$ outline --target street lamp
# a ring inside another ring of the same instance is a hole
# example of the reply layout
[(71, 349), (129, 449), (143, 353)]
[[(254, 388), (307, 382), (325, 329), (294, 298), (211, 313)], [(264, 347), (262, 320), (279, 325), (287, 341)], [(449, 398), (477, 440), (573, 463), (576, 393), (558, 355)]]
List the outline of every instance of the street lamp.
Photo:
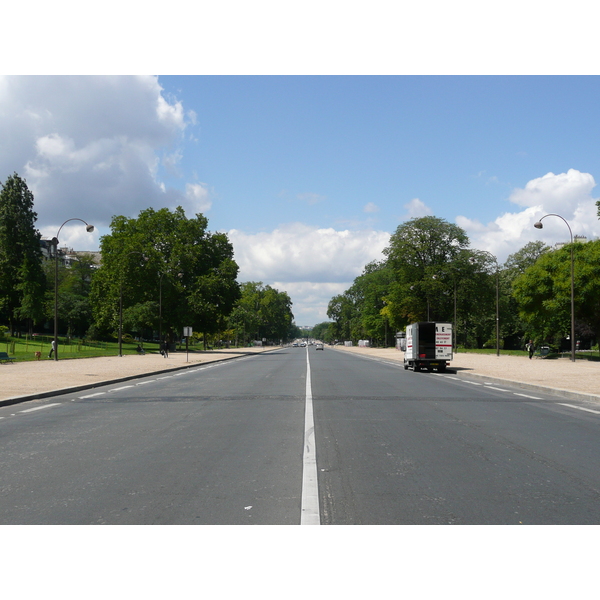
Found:
[(562, 219), (567, 226), (569, 230), (571, 242), (570, 247), (571, 275), (571, 360), (575, 363), (575, 340), (574, 297), (574, 268), (573, 245), (573, 234), (568, 222), (562, 216), (552, 213), (543, 216), (538, 222), (534, 223), (534, 227), (538, 229), (542, 229), (544, 225), (540, 222), (547, 216), (554, 216)]
[[(478, 252), (489, 255), (493, 260), (495, 264), (496, 268), (496, 353), (498, 357), (500, 355), (499, 348), (499, 268), (498, 263), (496, 257), (489, 252), (483, 250), (479, 250)], [(476, 262), (475, 257), (471, 257), (469, 260), (472, 264)]]
[(89, 224), (81, 219), (73, 218), (65, 221), (60, 227), (55, 238), (53, 238), (51, 242), (54, 246), (55, 258), (55, 291), (54, 314), (54, 360), (58, 362), (58, 286), (58, 245), (59, 241), (58, 237), (62, 228), (67, 222), (75, 220), (83, 222), (86, 226), (86, 230), (89, 234), (94, 231), (94, 226)]

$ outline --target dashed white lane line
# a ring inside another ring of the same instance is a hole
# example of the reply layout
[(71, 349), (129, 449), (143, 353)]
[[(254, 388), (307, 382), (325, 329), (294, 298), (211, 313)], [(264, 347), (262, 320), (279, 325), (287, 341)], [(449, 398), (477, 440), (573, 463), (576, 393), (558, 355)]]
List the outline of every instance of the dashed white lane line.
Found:
[(40, 410), (46, 409), (51, 407), (60, 405), (60, 403), (50, 403), (52, 404), (47, 404), (45, 405), (32, 408), (20, 411), (18, 412), (23, 413), (28, 413)]
[(119, 387), (117, 388), (113, 388), (107, 391), (112, 392), (113, 392), (122, 390), (134, 387), (133, 385), (128, 385), (126, 386)]
[(525, 394), (513, 392), (514, 394), (515, 395), (531, 399), (540, 400), (541, 400), (541, 398)]
[(578, 406), (564, 403), (557, 403), (563, 406), (575, 409), (592, 413), (596, 414), (600, 414), (600, 411), (598, 411)]
[(100, 396), (105, 394), (107, 392), (98, 392), (96, 393), (87, 395), (78, 397), (81, 399), (85, 399)]

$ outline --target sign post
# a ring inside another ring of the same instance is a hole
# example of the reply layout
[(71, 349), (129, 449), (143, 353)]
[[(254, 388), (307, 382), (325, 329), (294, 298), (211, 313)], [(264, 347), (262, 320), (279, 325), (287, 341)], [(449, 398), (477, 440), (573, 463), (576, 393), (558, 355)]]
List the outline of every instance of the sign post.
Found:
[(188, 361), (189, 353), (189, 339), (192, 335), (192, 327), (184, 327), (183, 330), (183, 335), (186, 339), (186, 363), (190, 361)]

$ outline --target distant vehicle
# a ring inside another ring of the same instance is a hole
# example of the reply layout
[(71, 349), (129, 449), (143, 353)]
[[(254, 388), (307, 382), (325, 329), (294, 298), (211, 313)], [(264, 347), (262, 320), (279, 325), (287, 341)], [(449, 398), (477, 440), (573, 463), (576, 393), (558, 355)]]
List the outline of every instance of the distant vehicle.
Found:
[(301, 345), (301, 347), (306, 347), (307, 343), (306, 345), (306, 342), (302, 342)]
[(298, 344), (299, 343), (295, 342), (291, 345), (294, 347), (298, 347)]
[(324, 347), (322, 343), (317, 343), (315, 344), (316, 348), (314, 349), (319, 350), (324, 350)]

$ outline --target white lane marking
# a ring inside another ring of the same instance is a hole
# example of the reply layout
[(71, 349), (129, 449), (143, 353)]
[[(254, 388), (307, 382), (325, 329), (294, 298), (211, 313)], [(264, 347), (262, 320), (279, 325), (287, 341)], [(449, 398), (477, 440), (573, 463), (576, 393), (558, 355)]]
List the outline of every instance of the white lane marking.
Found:
[(541, 398), (529, 395), (514, 392), (514, 396), (515, 395), (531, 399), (541, 400)]
[(486, 384), (485, 385), (487, 386), (486, 389), (491, 389), (499, 391), (508, 392), (510, 391), (508, 390), (496, 387)]
[(79, 397), (81, 399), (85, 399), (95, 397), (102, 395), (103, 395), (107, 392), (100, 392), (96, 393)]
[(479, 383), (470, 381), (466, 381), (466, 383), (468, 383), (472, 385), (480, 386), (483, 384)]
[(600, 414), (600, 411), (589, 409), (574, 405), (563, 403), (557, 403), (561, 405), (583, 411), (590, 412), (596, 414)]
[(60, 405), (60, 403), (53, 403), (49, 404), (24, 410), (18, 412), (23, 413), (27, 413), (36, 411)]
[(123, 390), (125, 389), (135, 387), (132, 385), (126, 385), (128, 386), (124, 386), (116, 388), (114, 388), (107, 391), (112, 392)]
[(301, 500), (301, 525), (320, 525), (320, 516), (318, 486), (316, 454), (312, 394), (310, 363), (308, 350), (308, 346), (306, 354), (307, 360), (306, 391), (305, 410), (305, 427), (303, 461), (302, 499)]
[(157, 380), (147, 380), (149, 381), (145, 381), (136, 383), (137, 386), (144, 385), (151, 383)]

